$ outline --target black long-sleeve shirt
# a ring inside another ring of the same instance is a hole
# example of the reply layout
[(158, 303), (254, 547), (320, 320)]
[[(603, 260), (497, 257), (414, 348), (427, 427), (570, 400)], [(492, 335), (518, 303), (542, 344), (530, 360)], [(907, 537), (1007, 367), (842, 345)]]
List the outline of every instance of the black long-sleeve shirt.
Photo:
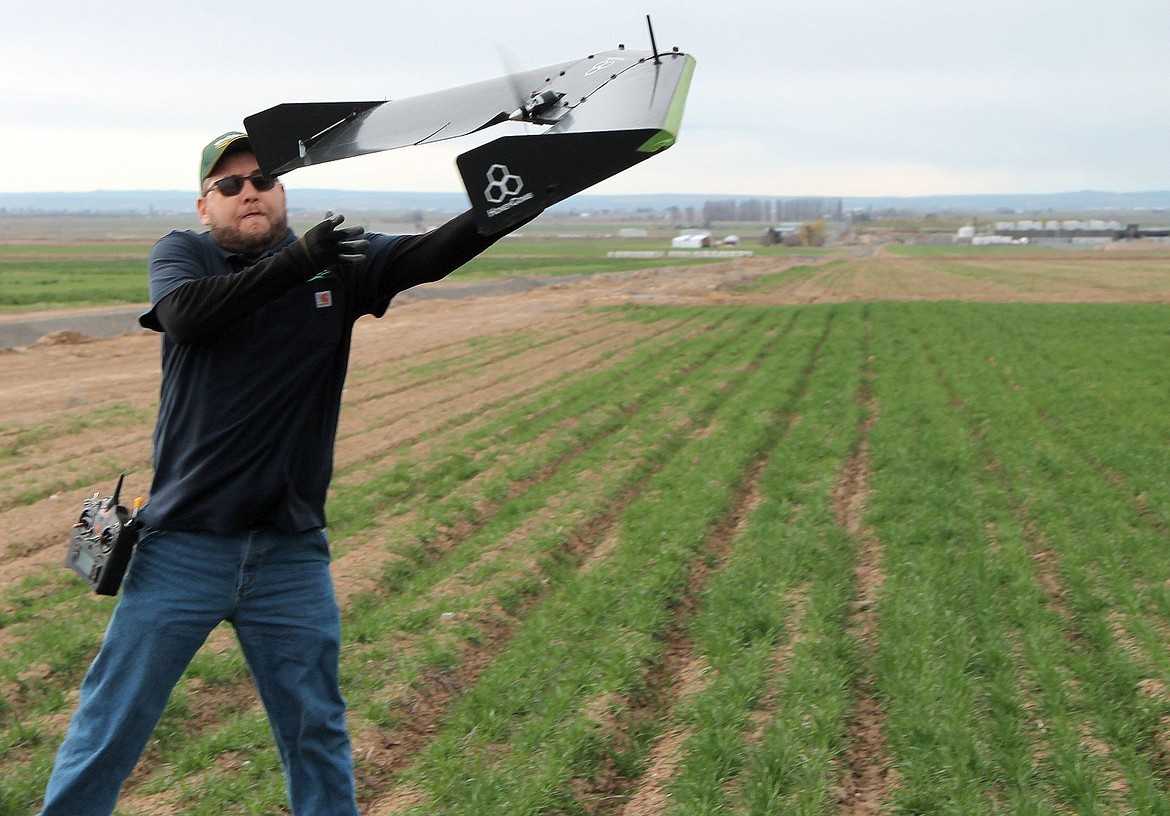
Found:
[(470, 211), (425, 235), (397, 236), (370, 234), (366, 263), (317, 271), (291, 230), (277, 247), (257, 258), (245, 258), (220, 248), (207, 233), (176, 231), (161, 238), (150, 254), (151, 309), (139, 319), (143, 326), (162, 332), (162, 378), (159, 413), (154, 435), (154, 482), (141, 518), (148, 527), (234, 533), (263, 527), (297, 532), (325, 526), (325, 496), (332, 473), (333, 450), (354, 322), (363, 315), (383, 316), (395, 294), (418, 284), (440, 279), (487, 248), (496, 239), (477, 234)]

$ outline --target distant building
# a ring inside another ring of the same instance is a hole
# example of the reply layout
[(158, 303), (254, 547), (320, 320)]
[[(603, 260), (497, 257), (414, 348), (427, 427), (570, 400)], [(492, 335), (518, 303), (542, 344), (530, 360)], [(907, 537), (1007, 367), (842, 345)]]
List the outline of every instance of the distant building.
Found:
[(1080, 245), (1096, 245), (1118, 240), (1137, 239), (1165, 240), (1170, 237), (1170, 229), (1160, 228), (1142, 228), (1136, 224), (1129, 224), (1123, 227), (1119, 221), (1100, 219), (1050, 219), (1046, 220), (1023, 219), (1016, 221), (996, 221), (991, 228), (978, 230), (973, 226), (966, 226), (959, 229), (952, 239), (954, 243), (971, 243), (976, 245), (997, 244), (1039, 244), (1057, 246)]
[(782, 199), (776, 202), (776, 219), (782, 221), (812, 221), (825, 219), (838, 221), (843, 220), (843, 200), (839, 198), (820, 198), (807, 197), (803, 198)]
[(695, 233), (684, 233), (672, 239), (672, 248), (677, 249), (694, 249), (707, 248), (711, 246), (711, 236), (710, 232), (699, 232)]
[(767, 228), (760, 239), (763, 246), (774, 246), (789, 243), (792, 237), (798, 236), (800, 228), (800, 224), (796, 223), (785, 223), (780, 225)]
[(844, 218), (843, 199), (808, 197), (776, 200), (760, 199), (715, 199), (706, 201), (703, 206), (703, 223), (709, 225), (719, 222), (738, 222), (803, 221), (829, 220), (840, 221)]
[(1106, 243), (1117, 238), (1121, 233), (1121, 224), (1116, 221), (1108, 221), (1100, 219), (1082, 220), (1069, 219), (1061, 220), (1049, 219), (1044, 221), (1026, 219), (1017, 221), (995, 221), (993, 234), (986, 236), (979, 243), (1033, 243), (1057, 245), (1083, 244), (1087, 245)]

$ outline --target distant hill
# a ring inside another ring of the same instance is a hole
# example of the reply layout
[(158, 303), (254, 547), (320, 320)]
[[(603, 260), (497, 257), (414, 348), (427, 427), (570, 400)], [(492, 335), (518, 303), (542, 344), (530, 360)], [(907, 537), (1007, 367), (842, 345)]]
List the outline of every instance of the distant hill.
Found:
[[(898, 211), (915, 214), (944, 213), (1020, 213), (1110, 211), (1170, 211), (1170, 191), (1128, 192), (1080, 191), (1063, 193), (1035, 194), (841, 197), (845, 211)], [(35, 214), (190, 213), (194, 206), (194, 192), (164, 191), (124, 191), (0, 193), (0, 214)], [(337, 190), (295, 189), (289, 191), (290, 209), (311, 211), (330, 209), (375, 212), (457, 212), (469, 206), (465, 194), (442, 192), (372, 192)], [(663, 193), (639, 195), (576, 195), (552, 208), (557, 212), (620, 212), (666, 210), (673, 207), (698, 209), (711, 200), (779, 200), (804, 196), (752, 196)]]

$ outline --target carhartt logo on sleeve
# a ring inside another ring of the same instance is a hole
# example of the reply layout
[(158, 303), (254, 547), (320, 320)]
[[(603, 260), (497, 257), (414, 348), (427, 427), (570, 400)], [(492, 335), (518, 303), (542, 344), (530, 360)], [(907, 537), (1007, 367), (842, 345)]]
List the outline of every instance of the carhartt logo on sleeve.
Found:
[(317, 308), (326, 308), (333, 305), (333, 300), (331, 291), (319, 291), (315, 293), (315, 302)]

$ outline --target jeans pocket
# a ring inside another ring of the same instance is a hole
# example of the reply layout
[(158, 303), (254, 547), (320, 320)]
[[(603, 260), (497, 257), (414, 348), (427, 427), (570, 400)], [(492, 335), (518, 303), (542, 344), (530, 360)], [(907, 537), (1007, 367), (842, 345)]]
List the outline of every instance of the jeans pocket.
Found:
[(142, 549), (151, 542), (163, 535), (165, 531), (160, 530), (143, 525), (139, 529), (137, 545), (138, 550)]

